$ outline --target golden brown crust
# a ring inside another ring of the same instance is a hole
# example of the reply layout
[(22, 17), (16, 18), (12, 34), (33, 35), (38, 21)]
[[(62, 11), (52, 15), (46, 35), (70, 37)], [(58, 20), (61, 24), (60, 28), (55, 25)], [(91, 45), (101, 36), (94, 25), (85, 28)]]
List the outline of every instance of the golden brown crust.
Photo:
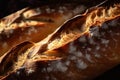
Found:
[(83, 6), (79, 6), (73, 7), (62, 5), (64, 6), (59, 6), (56, 8), (52, 8), (49, 6), (44, 6), (32, 9), (26, 8), (15, 13), (11, 15), (0, 20), (0, 56), (4, 55), (3, 54), (14, 46), (18, 44), (26, 41), (30, 41), (37, 42), (43, 39), (49, 34), (51, 33), (56, 29), (68, 19), (77, 14), (81, 12), (83, 10), (75, 12), (77, 8), (84, 8)]
[[(3, 76), (7, 73), (9, 75), (2, 79), (3, 80), (15, 79), (19, 79), (28, 80), (26, 79), (30, 78), (33, 80), (45, 80), (49, 79), (54, 80), (54, 79), (61, 80), (70, 80), (68, 79), (75, 80), (86, 80), (95, 78), (95, 77), (120, 63), (120, 51), (119, 53), (120, 45), (120, 23), (119, 25), (120, 20), (120, 16), (119, 5), (115, 5), (114, 7), (107, 9), (101, 8), (97, 8), (94, 10), (86, 14), (77, 16), (71, 19), (65, 23), (50, 35), (43, 40), (35, 44), (32, 44), (26, 51), (25, 49), (27, 45), (20, 46), (22, 45), (22, 44), (19, 45), (15, 48), (9, 52), (5, 54), (8, 56), (4, 56), (1, 60), (0, 65), (1, 69), (0, 71)], [(11, 56), (12, 54), (17, 56), (17, 60), (15, 62), (15, 56)], [(11, 70), (6, 70), (7, 65)], [(23, 56), (18, 53), (22, 53), (23, 51)], [(12, 62), (11, 66), (10, 67), (9, 63)], [(100, 16), (99, 13), (103, 13)], [(107, 13), (110, 12), (110, 14)], [(60, 76), (65, 76), (63, 77)]]

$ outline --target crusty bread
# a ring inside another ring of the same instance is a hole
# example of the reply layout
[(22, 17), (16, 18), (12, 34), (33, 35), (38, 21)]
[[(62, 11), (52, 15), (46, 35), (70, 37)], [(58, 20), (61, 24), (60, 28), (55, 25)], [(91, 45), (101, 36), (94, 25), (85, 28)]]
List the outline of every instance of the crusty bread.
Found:
[[(0, 20), (0, 56), (1, 56), (6, 52), (12, 48), (14, 46), (23, 42), (28, 41), (37, 42), (43, 39), (49, 34), (51, 33), (67, 20), (72, 17), (79, 13), (81, 13), (85, 8), (84, 6), (80, 6), (62, 5), (55, 8), (48, 5), (49, 6), (43, 6), (36, 8), (32, 9), (30, 8), (26, 8), (19, 11), (10, 15)], [(78, 9), (82, 9), (80, 10), (78, 12)]]
[[(88, 80), (92, 79), (111, 68), (119, 64), (120, 64), (120, 51), (119, 53), (120, 45), (120, 23), (119, 25), (120, 19), (120, 6), (119, 4), (108, 9), (104, 9), (104, 7), (98, 7), (95, 9), (91, 11), (89, 11), (85, 14), (76, 16), (71, 19), (58, 28), (51, 34), (47, 37), (41, 41), (37, 43), (30, 45), (33, 47), (28, 48), (25, 52), (25, 49), (28, 44), (21, 46), (23, 43), (14, 48), (3, 57), (0, 63), (0, 69), (1, 75), (6, 76), (6, 77), (0, 79), (5, 80), (11, 80), (9, 79), (16, 80), (14, 79), (21, 80), (19, 79), (25, 80), (29, 79), (34, 80)], [(17, 58), (14, 56), (16, 53)], [(19, 49), (18, 47), (20, 47), (20, 51)], [(6, 69), (9, 68), (11, 69)]]

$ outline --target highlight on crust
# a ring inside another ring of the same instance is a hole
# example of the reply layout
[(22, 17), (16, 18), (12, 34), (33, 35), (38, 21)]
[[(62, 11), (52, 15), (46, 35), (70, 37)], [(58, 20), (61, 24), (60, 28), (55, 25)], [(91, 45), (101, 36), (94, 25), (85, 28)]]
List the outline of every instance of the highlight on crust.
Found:
[[(84, 18), (78, 18), (78, 21), (76, 20), (77, 21), (72, 23), (72, 21), (69, 26), (71, 26), (66, 30), (64, 32), (64, 30), (60, 32), (60, 30), (58, 30), (59, 33), (58, 34), (61, 35), (57, 38), (50, 41), (50, 44), (48, 44), (48, 50), (58, 48), (60, 46), (62, 46), (74, 40), (75, 37), (76, 39), (82, 35), (87, 34), (85, 33), (89, 33), (90, 26), (91, 27), (95, 25), (96, 26), (102, 26), (100, 25), (106, 21), (108, 21), (116, 18), (120, 16), (120, 12), (119, 7), (120, 9), (120, 4), (116, 4), (118, 5), (113, 5), (115, 6), (108, 8), (110, 9), (106, 9), (103, 7), (97, 8), (91, 12), (89, 14), (89, 12), (82, 16)], [(67, 23), (62, 26), (68, 26)], [(77, 17), (76, 15), (75, 20)], [(55, 32), (57, 33), (57, 31)], [(73, 19), (74, 21), (74, 18)]]
[[(86, 36), (89, 40), (89, 36), (92, 35), (90, 31), (91, 28), (100, 28), (104, 25), (103, 24), (116, 19), (119, 18), (120, 18), (120, 12), (119, 7), (120, 9), (120, 4), (117, 4), (112, 7), (109, 8), (99, 7), (96, 8), (91, 11), (88, 10), (88, 12), (82, 15), (78, 15), (72, 18), (65, 22), (60, 26), (51, 34), (50, 34), (45, 38), (39, 42), (34, 44), (34, 45), (28, 47), (27, 49), (18, 49), (19, 45), (16, 48), (12, 49), (14, 51), (10, 53), (11, 52), (6, 53), (10, 57), (5, 56), (2, 61), (1, 59), (0, 66), (4, 69), (0, 70), (1, 73), (3, 70), (3, 74), (9, 74), (3, 80), (13, 74), (15, 75), (23, 66), (25, 70), (24, 74), (25, 73), (30, 74), (37, 73), (37, 68), (38, 70), (39, 68), (38, 73), (41, 73), (37, 75), (43, 75), (41, 79), (46, 79), (45, 77), (47, 76), (52, 77), (50, 76), (45, 74), (45, 70), (47, 74), (50, 73), (51, 73), (51, 75), (58, 79), (59, 78), (62, 80), (64, 79), (59, 77), (59, 75), (56, 75), (55, 74), (57, 71), (60, 72), (60, 75), (64, 75), (65, 74), (64, 71), (67, 72), (67, 71), (70, 73), (67, 69), (71, 69), (70, 71), (73, 71), (73, 73), (69, 75), (74, 75), (76, 76), (72, 78), (75, 79), (76, 79), (80, 78), (84, 80), (88, 78), (92, 78), (93, 73), (96, 77), (97, 75), (98, 74), (94, 74), (94, 72), (89, 69), (89, 65), (92, 70), (94, 70), (93, 68), (97, 66), (99, 66), (99, 62), (104, 61), (99, 58), (99, 55), (95, 55), (98, 57), (96, 58), (94, 58), (94, 56), (91, 60), (91, 54), (93, 55), (92, 53), (90, 54), (83, 54), (79, 52), (80, 53), (75, 55), (79, 56), (77, 58), (78, 60), (75, 62), (74, 63), (74, 59), (77, 57), (73, 57), (71, 58), (71, 55), (75, 54), (75, 49), (73, 47), (74, 43), (78, 41), (78, 39), (84, 36), (86, 39)], [(119, 57), (113, 57), (114, 55), (108, 55), (108, 59), (103, 59), (107, 61), (113, 61), (113, 64), (112, 62), (108, 64), (112, 66), (110, 68), (113, 66), (117, 65), (119, 63)], [(13, 71), (5, 70), (8, 65), (7, 62), (11, 62), (15, 63), (8, 67), (12, 68), (11, 67), (13, 68)], [(101, 69), (105, 70), (100, 73), (102, 73), (107, 70), (109, 69), (105, 65), (101, 63), (101, 67), (100, 71)], [(16, 55), (18, 58), (16, 62), (14, 62), (14, 58), (10, 55), (12, 54), (18, 54)], [(84, 52), (85, 51), (84, 47), (82, 50), (81, 46), (77, 47), (77, 48)], [(86, 70), (84, 74), (84, 71), (85, 69), (91, 72), (93, 72), (92, 75), (88, 73)], [(106, 44), (110, 42), (103, 40), (103, 45), (104, 43)], [(47, 72), (47, 70), (45, 69), (49, 69), (50, 71), (51, 72)], [(24, 53), (19, 54), (18, 55), (19, 51)], [(81, 55), (85, 55), (85, 57), (82, 57), (81, 59)], [(69, 61), (68, 63), (64, 63), (64, 61)], [(88, 45), (89, 45), (89, 41), (85, 44)], [(97, 68), (96, 69), (99, 73), (99, 68)], [(26, 46), (24, 45), (20, 47), (24, 47), (23, 48)], [(102, 30), (106, 32), (108, 31), (106, 30)], [(61, 67), (61, 68), (58, 66), (56, 65), (60, 65)], [(111, 57), (112, 56), (114, 59), (111, 59)], [(92, 64), (95, 62), (96, 65)], [(67, 79), (68, 75), (67, 78), (65, 75), (65, 79)], [(85, 45), (81, 43), (80, 45)], [(73, 46), (71, 49), (71, 44)], [(87, 50), (89, 51), (91, 51), (91, 49)], [(7, 63), (3, 64), (1, 64), (5, 62)], [(76, 70), (79, 68), (81, 70)], [(51, 69), (56, 69), (52, 71)], [(86, 76), (82, 76), (85, 74), (86, 74)], [(70, 58), (71, 60), (69, 60), (69, 56)], [(80, 63), (78, 64), (74, 64), (76, 63)], [(73, 69), (71, 68), (75, 69), (75, 70), (71, 70)], [(81, 74), (80, 76), (77, 74)], [(97, 48), (98, 50), (100, 49), (98, 48)], [(69, 52), (70, 50), (72, 51), (70, 52)], [(67, 66), (68, 68), (65, 67)]]
[[(76, 3), (72, 4), (67, 4), (59, 5), (56, 7), (52, 7), (52, 5), (44, 5), (40, 7), (34, 8), (25, 8), (10, 15), (1, 19), (0, 20), (0, 54), (1, 52), (0, 56), (1, 56), (8, 51), (13, 47), (16, 46), (16, 45), (26, 41), (38, 42), (46, 37), (56, 29), (67, 20), (76, 15), (83, 12), (86, 8), (84, 5), (75, 5)], [(81, 10), (78, 10), (79, 9)]]

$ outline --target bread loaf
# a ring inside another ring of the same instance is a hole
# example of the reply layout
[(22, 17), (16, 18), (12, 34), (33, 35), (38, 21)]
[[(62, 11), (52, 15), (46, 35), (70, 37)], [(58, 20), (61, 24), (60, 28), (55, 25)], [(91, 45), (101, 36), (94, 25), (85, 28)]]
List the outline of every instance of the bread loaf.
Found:
[[(33, 9), (29, 8), (27, 8), (23, 9), (4, 18), (0, 20), (0, 56), (1, 56), (6, 52), (16, 45), (21, 43), (27, 41), (37, 42), (43, 39), (49, 34), (51, 33), (67, 20), (72, 17), (84, 11), (85, 9), (86, 8), (82, 5), (75, 5), (75, 6), (71, 4), (72, 5), (66, 4), (56, 7), (50, 6), (52, 5), (38, 7)], [(77, 10), (80, 9), (79, 11)]]
[[(14, 48), (4, 56), (1, 58), (0, 67), (0, 72), (2, 76), (1, 80), (29, 80), (27, 79), (36, 80), (88, 80), (92, 79), (106, 71), (119, 64), (120, 64), (120, 54), (119, 50), (120, 46), (120, 23), (119, 25), (120, 19), (120, 9), (119, 11), (120, 5), (118, 4), (106, 9), (103, 7), (98, 7), (93, 10), (91, 10), (86, 13), (82, 15), (78, 15), (72, 18), (59, 27), (51, 34), (47, 37), (41, 41), (37, 43), (30, 43), (30, 45), (27, 43), (23, 43), (19, 45)], [(26, 51), (26, 49), (27, 44), (30, 47)], [(16, 53), (17, 59), (16, 58), (16, 57), (11, 55), (11, 54), (15, 55)], [(11, 68), (9, 69), (6, 68)]]

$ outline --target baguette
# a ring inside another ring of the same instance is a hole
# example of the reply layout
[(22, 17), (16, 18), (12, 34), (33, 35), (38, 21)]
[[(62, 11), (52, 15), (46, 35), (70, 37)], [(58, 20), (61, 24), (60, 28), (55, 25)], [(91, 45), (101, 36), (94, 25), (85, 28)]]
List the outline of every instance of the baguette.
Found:
[[(28, 50), (24, 51), (24, 47), (27, 45), (23, 45), (23, 51), (22, 49), (21, 51), (22, 46), (19, 51), (17, 47), (23, 44), (21, 44), (16, 47), (6, 54), (7, 56), (2, 57), (0, 65), (0, 71), (2, 76), (1, 80), (29, 80), (27, 79), (36, 80), (89, 80), (94, 78), (106, 71), (119, 64), (120, 64), (120, 51), (119, 53), (120, 45), (120, 23), (119, 25), (120, 19), (120, 9), (119, 11), (120, 5), (118, 4), (113, 7), (108, 8), (110, 9), (106, 9), (103, 7), (97, 7), (97, 8), (82, 15), (80, 15), (76, 16), (65, 23), (61, 26), (55, 31), (47, 37), (41, 41), (32, 45)], [(24, 54), (21, 59), (21, 54), (16, 55), (18, 60), (15, 59), (17, 58), (10, 55), (11, 53), (16, 54), (16, 52)], [(7, 70), (8, 66), (11, 70)], [(22, 61), (23, 57), (25, 57), (24, 60), (23, 59)], [(10, 65), (8, 64), (13, 63)]]
[[(73, 6), (74, 4), (68, 5), (70, 4), (66, 4), (59, 6), (55, 8), (51, 6), (52, 5), (38, 7), (33, 9), (29, 8), (27, 8), (23, 9), (4, 18), (0, 20), (0, 56), (1, 56), (6, 52), (16, 45), (21, 43), (27, 41), (37, 42), (43, 39), (49, 34), (51, 33), (67, 20), (72, 17), (84, 11), (85, 7), (81, 5), (82, 6), (76, 5), (78, 6)], [(77, 9), (82, 9), (78, 11), (77, 10)]]

